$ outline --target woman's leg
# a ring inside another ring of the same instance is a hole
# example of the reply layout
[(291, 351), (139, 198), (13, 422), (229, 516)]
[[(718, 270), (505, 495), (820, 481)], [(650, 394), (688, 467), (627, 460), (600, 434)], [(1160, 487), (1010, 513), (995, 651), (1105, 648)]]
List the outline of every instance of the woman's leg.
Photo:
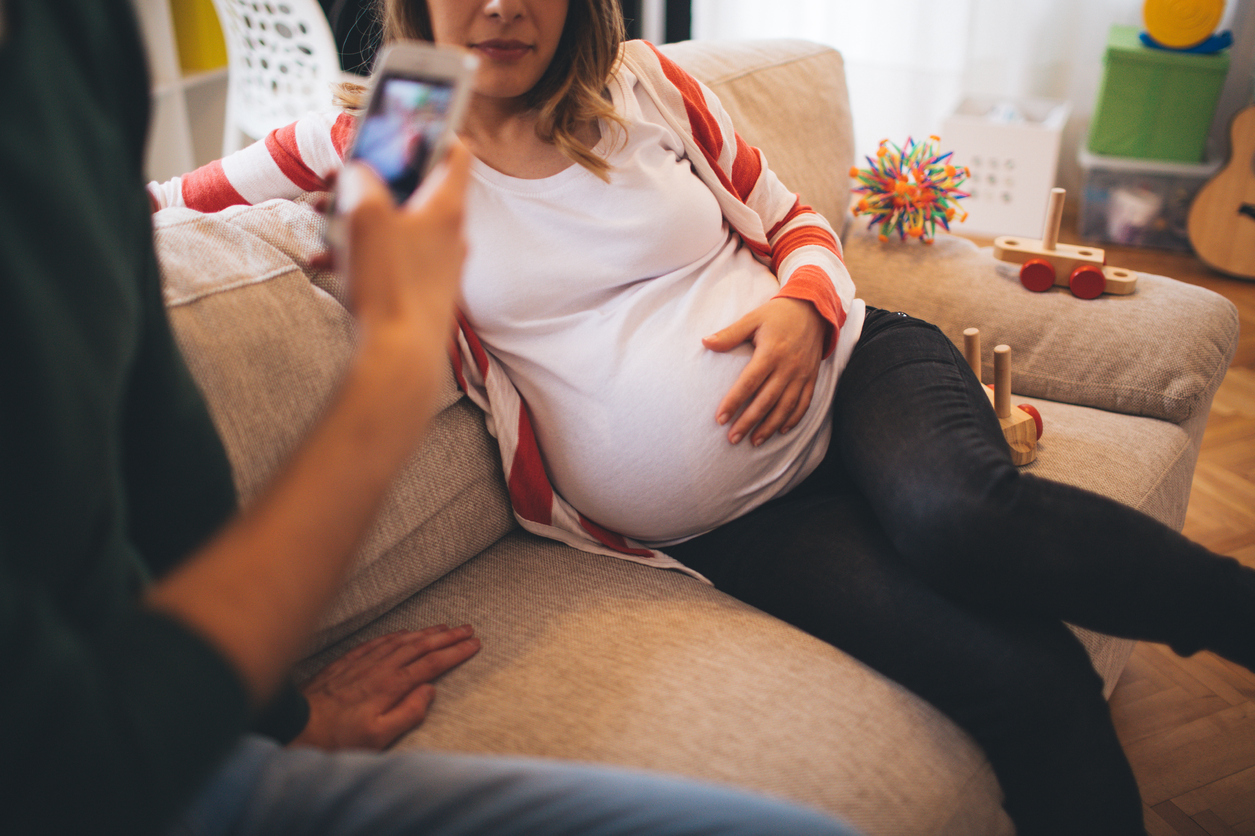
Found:
[(818, 812), (760, 796), (668, 775), (548, 761), (421, 752), (376, 753), (354, 752), (330, 753), (308, 748), (284, 749), (264, 738), (248, 737), (169, 836), (466, 836), (576, 836), (856, 836), (854, 831)]
[(874, 519), (867, 502), (838, 483), (818, 491), (801, 490), (699, 538), (667, 549), (672, 555), (706, 575), (720, 589), (833, 644), (926, 699), (971, 734), (986, 753), (1005, 793), (1004, 805), (1020, 835), (1055, 834), (1118, 836), (1144, 833), (1138, 789), (1111, 723), (1100, 680), (1081, 644), (1059, 620), (1009, 613), (987, 614), (959, 604), (929, 587), (901, 558)]
[(821, 469), (790, 495), (710, 534), (667, 550), (705, 574), (720, 588), (835, 644), (929, 700), (971, 733), (984, 748), (1007, 794), (1007, 806), (1021, 832), (1142, 832), (1137, 793), (1088, 658), (1060, 619), (1110, 633), (1170, 643), (1184, 653), (1206, 646), (1250, 667), (1255, 574), (1226, 558), (1219, 558), (1151, 518), (1101, 496), (1027, 475), (1014, 466), (984, 391), (953, 344), (935, 327), (903, 315), (870, 310), (861, 339), (834, 397), (833, 448)]
[(1023, 473), (1011, 463), (997, 420), (980, 385), (953, 344), (935, 327), (903, 315), (877, 311), (870, 313), (863, 335), (835, 394), (833, 440), (841, 467), (869, 502), (899, 552), (929, 583), (952, 597), (1017, 611), (1028, 610), (1114, 635), (1167, 643), (1185, 655), (1206, 647), (1255, 670), (1255, 573), (1231, 559), (1219, 557), (1150, 517), (1105, 497)]

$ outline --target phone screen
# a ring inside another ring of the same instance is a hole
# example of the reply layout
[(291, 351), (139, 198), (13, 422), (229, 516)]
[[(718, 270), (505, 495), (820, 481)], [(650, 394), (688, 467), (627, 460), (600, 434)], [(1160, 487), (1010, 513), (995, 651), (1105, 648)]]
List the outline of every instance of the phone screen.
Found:
[(425, 176), (444, 133), (454, 92), (452, 84), (443, 79), (425, 79), (387, 74), (380, 79), (367, 114), (360, 124), (351, 156), (369, 164), (387, 184), (398, 205), (406, 200)]

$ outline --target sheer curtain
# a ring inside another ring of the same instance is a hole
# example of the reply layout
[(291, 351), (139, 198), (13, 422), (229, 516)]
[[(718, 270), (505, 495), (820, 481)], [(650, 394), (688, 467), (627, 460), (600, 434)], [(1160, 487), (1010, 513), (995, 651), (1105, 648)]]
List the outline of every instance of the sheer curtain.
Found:
[(860, 154), (873, 153), (881, 138), (900, 143), (908, 136), (923, 137), (940, 132), (943, 121), (965, 95), (1069, 99), (1073, 111), (1064, 135), (1059, 170), (1063, 185), (1072, 191), (1080, 181), (1075, 155), (1088, 124), (1102, 76), (1102, 60), (1110, 24), (1141, 25), (1142, 0), (792, 0), (693, 0), (693, 37), (722, 39), (798, 37), (829, 44), (843, 52), (854, 118), (856, 146)]

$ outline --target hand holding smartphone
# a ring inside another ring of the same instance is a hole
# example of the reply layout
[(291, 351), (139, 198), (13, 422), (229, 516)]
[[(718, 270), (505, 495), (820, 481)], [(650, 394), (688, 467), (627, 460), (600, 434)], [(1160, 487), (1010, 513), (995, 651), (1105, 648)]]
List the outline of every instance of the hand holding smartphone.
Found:
[[(478, 61), (474, 55), (461, 49), (419, 41), (400, 41), (389, 45), (381, 55), (371, 81), (366, 109), (359, 122), (356, 135), (345, 161), (365, 162), (383, 179), (398, 205), (407, 200), (433, 166), (443, 158), (460, 124), (469, 100), (471, 83)], [(334, 246), (342, 246), (346, 242), (333, 195), (327, 239)]]

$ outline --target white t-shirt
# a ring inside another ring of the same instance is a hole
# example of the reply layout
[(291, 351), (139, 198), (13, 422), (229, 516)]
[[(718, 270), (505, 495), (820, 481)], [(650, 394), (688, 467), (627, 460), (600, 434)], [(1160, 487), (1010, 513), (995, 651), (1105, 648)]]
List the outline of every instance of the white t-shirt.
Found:
[(550, 480), (566, 500), (595, 522), (655, 548), (682, 541), (727, 522), (793, 487), (815, 468), (826, 450), (830, 432), (829, 406), (838, 375), (832, 357), (822, 362), (811, 406), (798, 427), (755, 448), (745, 439), (734, 447), (727, 440), (728, 427), (716, 424), (716, 408), (753, 354), (749, 343), (723, 354), (705, 349), (700, 338), (729, 325), (779, 292), (778, 280), (732, 234), (711, 192), (691, 171), (681, 143), (645, 95), (614, 102), (629, 124), (626, 146), (619, 130), (602, 126), (601, 154), (610, 147), (610, 185), (577, 164), (542, 180), (507, 177), (476, 160), (468, 202), (470, 252), (463, 280), (463, 310), (482, 343), (499, 361), (528, 406)]

